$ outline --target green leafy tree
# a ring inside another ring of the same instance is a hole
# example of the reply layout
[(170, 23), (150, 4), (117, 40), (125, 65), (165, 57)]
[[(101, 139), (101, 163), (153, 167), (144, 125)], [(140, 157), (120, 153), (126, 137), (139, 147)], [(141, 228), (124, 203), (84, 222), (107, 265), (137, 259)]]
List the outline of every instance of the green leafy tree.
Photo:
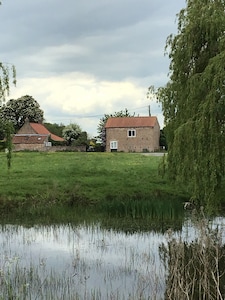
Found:
[(88, 138), (87, 133), (86, 131), (82, 131), (76, 140), (73, 141), (72, 145), (77, 146), (86, 146), (87, 149), (89, 143), (88, 142)]
[(225, 153), (224, 149), (225, 141), (225, 47), (225, 0), (186, 0), (186, 8), (181, 10), (178, 16), (178, 34), (168, 36), (166, 47), (170, 60), (170, 79), (166, 86), (157, 90), (157, 97), (162, 103), (165, 120), (168, 146), (168, 173), (170, 178), (186, 187), (196, 202), (207, 205), (208, 209), (213, 209), (219, 204), (221, 196), (221, 182), (224, 175), (224, 169)]
[(54, 124), (50, 123), (46, 123), (46, 121), (44, 124), (47, 129), (52, 133), (60, 137), (64, 136), (63, 135), (63, 132), (62, 134), (64, 127), (65, 129), (65, 125), (61, 123), (62, 124), (52, 123)]
[(166, 139), (165, 130), (163, 129), (161, 130), (160, 131), (160, 139), (159, 141), (160, 147), (166, 150), (168, 149), (167, 141)]
[(101, 144), (104, 149), (105, 149), (106, 143), (106, 134), (105, 125), (108, 119), (108, 118), (113, 117), (129, 117), (133, 116), (128, 112), (129, 111), (125, 108), (124, 112), (123, 110), (116, 112), (115, 112), (112, 114), (105, 114), (100, 120), (97, 129), (98, 134), (99, 134), (97, 138), (100, 139)]
[[(1, 62), (0, 63), (0, 106), (5, 100), (6, 96), (10, 95), (9, 94), (10, 88), (10, 78), (12, 78), (12, 82), (15, 86), (16, 84), (16, 70), (14, 66), (14, 65), (9, 64), (5, 64)], [(1, 2), (0, 4), (1, 6)]]
[[(12, 83), (16, 86), (16, 70), (14, 65), (6, 63), (0, 62), (0, 107), (5, 100), (6, 96), (9, 96), (10, 86), (10, 79), (12, 79)], [(3, 128), (3, 129), (0, 134), (2, 139), (2, 137), (6, 136), (6, 144), (8, 148), (7, 156), (7, 160), (8, 168), (10, 168), (11, 164), (12, 141), (11, 137), (11, 133), (12, 127), (9, 122), (5, 121), (4, 119), (0, 118), (0, 129)], [(1, 6), (1, 2), (0, 0), (0, 4)]]
[[(10, 86), (10, 79), (12, 79), (12, 82), (15, 86), (16, 84), (16, 70), (14, 65), (13, 64), (0, 62), (0, 107), (2, 104), (3, 101), (4, 103), (6, 96), (9, 96)], [(2, 4), (0, 0), (0, 5)]]
[(3, 105), (0, 111), (0, 115), (3, 120), (7, 121), (11, 121), (15, 129), (15, 131), (17, 131), (22, 127), (25, 122), (26, 118), (28, 118), (30, 122), (39, 123), (37, 122), (43, 121), (43, 114), (44, 116), (43, 110), (40, 109), (40, 106), (36, 100), (31, 96), (26, 95), (19, 98), (15, 100), (13, 99), (9, 100), (6, 104)]
[(0, 120), (0, 140), (3, 140), (5, 136), (5, 133), (4, 128), (5, 130), (3, 120)]
[(66, 141), (67, 141), (68, 145), (71, 145), (73, 142), (74, 141), (78, 139), (81, 134), (82, 131), (79, 125), (74, 123), (72, 124), (70, 124), (66, 126), (65, 127), (63, 130), (63, 136)]
[(12, 149), (13, 145), (12, 142), (12, 138), (13, 126), (11, 122), (7, 122), (6, 120), (5, 125), (5, 131), (6, 141), (6, 145), (7, 153), (6, 151), (7, 162), (8, 170), (10, 169), (11, 165), (12, 153)]

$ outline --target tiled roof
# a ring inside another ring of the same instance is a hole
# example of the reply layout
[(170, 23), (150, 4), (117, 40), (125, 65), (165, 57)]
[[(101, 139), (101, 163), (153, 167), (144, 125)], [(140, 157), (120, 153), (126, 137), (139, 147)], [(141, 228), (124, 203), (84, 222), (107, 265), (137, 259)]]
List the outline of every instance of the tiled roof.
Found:
[(53, 141), (65, 141), (63, 138), (58, 136), (51, 133), (51, 136), (50, 136)]
[(46, 140), (48, 135), (30, 135), (26, 134), (28, 135), (15, 135), (13, 138), (12, 143), (15, 144), (43, 144)]
[(142, 117), (112, 117), (108, 119), (106, 123), (105, 128), (128, 128), (147, 127), (153, 127), (155, 126), (157, 121), (157, 117), (153, 116), (146, 116)]
[(53, 134), (50, 132), (49, 131), (43, 124), (37, 123), (30, 123), (30, 125), (37, 134), (51, 135), (50, 136), (53, 141), (64, 141), (64, 139), (58, 136)]
[(47, 135), (51, 134), (48, 130), (43, 124), (37, 123), (31, 123), (30, 121), (30, 125), (37, 134), (43, 134)]

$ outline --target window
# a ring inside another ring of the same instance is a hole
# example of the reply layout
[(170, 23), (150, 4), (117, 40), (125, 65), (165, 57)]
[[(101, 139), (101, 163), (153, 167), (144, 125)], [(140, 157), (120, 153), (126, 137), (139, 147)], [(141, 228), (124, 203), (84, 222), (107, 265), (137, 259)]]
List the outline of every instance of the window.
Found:
[(116, 141), (110, 141), (110, 149), (113, 150), (117, 149), (118, 147), (118, 142)]
[(132, 129), (133, 130), (128, 130), (127, 132), (127, 136), (130, 137), (136, 137), (136, 130)]

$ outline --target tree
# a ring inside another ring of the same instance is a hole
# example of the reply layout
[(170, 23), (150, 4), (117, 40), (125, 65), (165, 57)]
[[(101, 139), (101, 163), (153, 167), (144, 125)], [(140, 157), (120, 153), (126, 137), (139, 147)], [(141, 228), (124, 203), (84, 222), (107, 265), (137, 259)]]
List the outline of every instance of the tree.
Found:
[(159, 143), (161, 148), (167, 150), (168, 148), (166, 137), (164, 128), (163, 130), (162, 128), (160, 131), (160, 136)]
[(225, 138), (225, 69), (224, 65), (225, 59), (225, 0), (187, 0), (185, 9), (181, 10), (178, 16), (178, 32), (175, 36), (171, 35), (167, 38), (166, 48), (169, 54), (170, 62), (170, 79), (166, 86), (157, 90), (157, 97), (162, 104), (166, 127), (166, 133), (168, 145), (168, 173), (171, 179), (186, 186), (195, 201), (201, 204), (205, 204), (210, 209), (218, 205), (221, 198), (221, 181), (224, 175), (224, 162), (225, 156), (224, 152)]
[[(14, 65), (13, 64), (0, 62), (0, 107), (2, 104), (3, 101), (4, 103), (6, 96), (10, 95), (9, 94), (10, 88), (10, 78), (12, 78), (12, 82), (15, 86), (16, 84), (16, 70)], [(0, 0), (0, 5), (2, 4)]]
[(39, 123), (37, 122), (43, 121), (43, 114), (44, 116), (43, 110), (40, 109), (40, 106), (36, 100), (31, 96), (26, 95), (19, 98), (15, 100), (13, 99), (9, 100), (6, 104), (4, 104), (0, 110), (0, 115), (3, 120), (12, 122), (16, 132), (17, 131), (22, 127), (25, 122), (26, 118), (28, 118), (30, 122)]
[(77, 146), (86, 146), (87, 149), (88, 145), (88, 138), (87, 133), (86, 131), (82, 131), (79, 135), (77, 139), (75, 139), (72, 143), (72, 145)]
[(47, 129), (52, 133), (60, 137), (64, 136), (63, 135), (62, 132), (65, 127), (65, 125), (61, 123), (62, 124), (52, 123), (54, 124), (50, 123), (46, 123), (46, 121), (44, 124)]
[(82, 132), (80, 126), (78, 124), (72, 123), (74, 124), (70, 124), (66, 126), (65, 127), (63, 130), (63, 136), (66, 141), (67, 141), (68, 145), (71, 145), (73, 141), (77, 140), (81, 133)]
[[(0, 62), (0, 107), (2, 104), (3, 101), (4, 103), (6, 96), (10, 95), (9, 94), (10, 88), (10, 78), (12, 78), (12, 82), (15, 86), (16, 84), (16, 70), (14, 65), (6, 63)], [(3, 132), (3, 138), (5, 134), (6, 136), (6, 144), (8, 148), (7, 157), (7, 161), (8, 169), (10, 168), (11, 164), (12, 141), (11, 135), (12, 131), (12, 127), (10, 123), (0, 118), (0, 128), (3, 128), (1, 135)], [(1, 6), (1, 2), (0, 0), (0, 4)]]
[[(5, 100), (6, 96), (10, 95), (9, 94), (10, 86), (10, 80), (12, 74), (13, 84), (16, 85), (16, 71), (14, 65), (9, 64), (5, 64), (1, 62), (0, 63), (0, 106)], [(1, 6), (1, 2), (0, 4)]]
[(105, 125), (108, 119), (108, 118), (113, 117), (131, 117), (131, 115), (126, 108), (125, 108), (124, 112), (123, 110), (116, 112), (113, 113), (115, 114), (106, 114), (100, 119), (99, 124), (97, 130), (98, 134), (99, 134), (98, 138), (100, 139), (102, 147), (105, 149), (106, 143), (106, 136)]
[(6, 152), (7, 162), (8, 170), (9, 170), (11, 166), (12, 150), (12, 145), (13, 147), (12, 140), (12, 136), (13, 126), (11, 122), (7, 122), (7, 120), (4, 124), (5, 133), (6, 141), (6, 147), (7, 151)]

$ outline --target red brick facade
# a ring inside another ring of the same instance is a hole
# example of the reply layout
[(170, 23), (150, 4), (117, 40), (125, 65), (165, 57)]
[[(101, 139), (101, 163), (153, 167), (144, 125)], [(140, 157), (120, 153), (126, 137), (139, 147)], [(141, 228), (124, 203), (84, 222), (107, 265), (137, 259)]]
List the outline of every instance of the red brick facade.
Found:
[(118, 118), (109, 118), (105, 126), (106, 132), (106, 151), (109, 152), (113, 151), (134, 152), (153, 152), (159, 150), (160, 127), (158, 121), (156, 117), (120, 117)]

